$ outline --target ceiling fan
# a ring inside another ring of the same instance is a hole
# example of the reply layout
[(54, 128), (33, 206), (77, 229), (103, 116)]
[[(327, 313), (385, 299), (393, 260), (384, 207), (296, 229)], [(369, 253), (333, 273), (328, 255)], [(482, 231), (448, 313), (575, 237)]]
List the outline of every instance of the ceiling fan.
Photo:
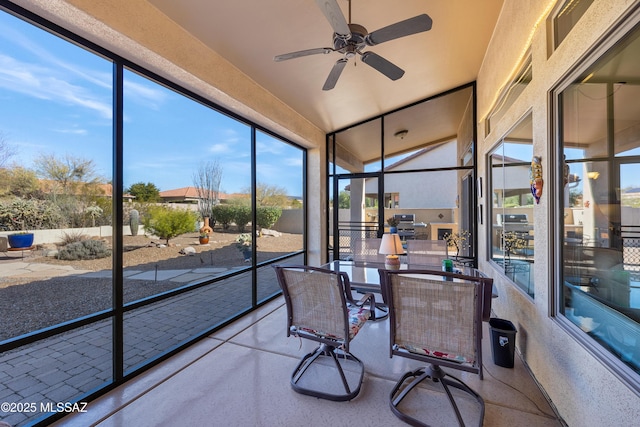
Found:
[(336, 0), (316, 0), (317, 5), (322, 11), (334, 30), (333, 41), (333, 47), (325, 47), (303, 50), (275, 56), (274, 60), (278, 62), (305, 56), (335, 52), (340, 53), (344, 56), (336, 61), (322, 89), (326, 91), (334, 88), (348, 60), (359, 54), (362, 62), (372, 67), (392, 80), (396, 80), (404, 76), (404, 70), (372, 51), (363, 52), (364, 48), (406, 36), (430, 30), (432, 26), (432, 19), (426, 14), (422, 14), (379, 29), (370, 33), (361, 25), (351, 23), (351, 0), (349, 0), (349, 24), (346, 20)]

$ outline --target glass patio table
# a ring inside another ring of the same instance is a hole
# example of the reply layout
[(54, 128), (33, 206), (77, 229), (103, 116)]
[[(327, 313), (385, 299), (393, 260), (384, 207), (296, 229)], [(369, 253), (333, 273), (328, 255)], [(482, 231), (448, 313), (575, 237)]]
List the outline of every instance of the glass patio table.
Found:
[[(333, 271), (346, 273), (349, 278), (352, 291), (359, 292), (370, 292), (376, 294), (381, 294), (380, 276), (378, 270), (386, 268), (384, 263), (337, 260), (322, 265), (322, 267)], [(484, 279), (489, 279), (486, 275), (476, 268), (463, 266), (456, 266), (453, 273)], [(441, 265), (431, 265), (401, 264), (400, 270), (428, 270), (441, 271)], [(485, 300), (483, 318), (489, 319), (490, 315), (490, 300)], [(497, 290), (492, 282), (491, 295), (492, 299), (498, 297)], [(462, 279), (454, 277), (446, 277), (434, 274), (433, 276), (444, 278), (441, 280), (451, 280), (456, 281)], [(387, 307), (383, 304), (377, 304), (382, 311)]]

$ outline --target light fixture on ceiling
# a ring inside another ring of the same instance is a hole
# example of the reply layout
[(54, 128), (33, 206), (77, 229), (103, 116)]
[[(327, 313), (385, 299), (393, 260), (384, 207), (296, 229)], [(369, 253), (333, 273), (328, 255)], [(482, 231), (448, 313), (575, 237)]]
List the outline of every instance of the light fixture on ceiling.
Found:
[(397, 131), (394, 135), (394, 137), (401, 139), (401, 140), (405, 138), (408, 133), (408, 130), (404, 129), (404, 130)]

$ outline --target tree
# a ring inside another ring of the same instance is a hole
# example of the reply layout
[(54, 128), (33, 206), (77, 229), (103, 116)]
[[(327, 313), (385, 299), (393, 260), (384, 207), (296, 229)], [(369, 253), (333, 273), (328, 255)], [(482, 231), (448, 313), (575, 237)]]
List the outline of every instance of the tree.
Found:
[(201, 163), (197, 171), (193, 175), (193, 183), (198, 194), (199, 202), (199, 210), (202, 217), (210, 217), (212, 213), (212, 209), (219, 201), (219, 195), (223, 172), (223, 168), (217, 159), (210, 161)]
[(349, 209), (350, 207), (350, 193), (346, 191), (341, 191), (339, 194), (339, 209)]
[(20, 167), (12, 167), (4, 169), (0, 168), (0, 196), (5, 195), (12, 195), (20, 197), (37, 197), (40, 191), (38, 179), (34, 171)]
[(50, 180), (55, 184), (52, 189), (52, 193), (54, 197), (60, 193), (70, 195), (72, 194), (83, 193), (92, 186), (96, 186), (99, 182), (95, 167), (93, 160), (79, 157), (75, 157), (67, 154), (63, 158), (59, 158), (54, 154), (41, 154), (33, 160), (36, 167), (36, 171), (42, 178)]
[[(256, 200), (257, 206), (287, 207), (291, 204), (285, 188), (280, 186), (267, 184), (259, 181), (256, 185)], [(246, 192), (250, 194), (252, 190), (249, 188), (244, 190)]]
[(156, 202), (160, 200), (160, 192), (158, 188), (152, 183), (148, 182), (149, 183), (137, 182), (139, 183), (132, 184), (129, 188), (125, 189), (125, 192), (135, 196), (137, 202)]
[(15, 147), (11, 146), (8, 142), (3, 132), (0, 132), (0, 168), (3, 168), (10, 158), (14, 156), (16, 152)]
[(197, 219), (195, 213), (189, 210), (175, 209), (163, 206), (153, 206), (149, 208), (144, 219), (145, 233), (149, 233), (166, 240), (167, 245), (170, 239), (184, 233), (195, 231), (195, 224)]

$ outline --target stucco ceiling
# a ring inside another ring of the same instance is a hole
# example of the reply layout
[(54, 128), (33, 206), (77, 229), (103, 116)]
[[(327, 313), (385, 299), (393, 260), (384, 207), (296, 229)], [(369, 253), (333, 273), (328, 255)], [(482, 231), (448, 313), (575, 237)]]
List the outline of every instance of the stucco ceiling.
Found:
[[(332, 46), (333, 30), (314, 0), (265, 0), (255, 1), (189, 0), (147, 0), (153, 5), (240, 70), (325, 132), (332, 131), (476, 80), (488, 44), (504, 0), (403, 0), (399, 1), (377, 0), (353, 0), (351, 6), (351, 22), (363, 25), (370, 32), (402, 20), (426, 13), (433, 19), (432, 30), (366, 48), (406, 70), (402, 79), (392, 81), (356, 58), (350, 59), (333, 90), (323, 92), (322, 87), (330, 70), (341, 55), (335, 52), (298, 58), (282, 62), (274, 62), (273, 56), (299, 50)], [(347, 0), (337, 0), (345, 17), (349, 21), (349, 4)]]

